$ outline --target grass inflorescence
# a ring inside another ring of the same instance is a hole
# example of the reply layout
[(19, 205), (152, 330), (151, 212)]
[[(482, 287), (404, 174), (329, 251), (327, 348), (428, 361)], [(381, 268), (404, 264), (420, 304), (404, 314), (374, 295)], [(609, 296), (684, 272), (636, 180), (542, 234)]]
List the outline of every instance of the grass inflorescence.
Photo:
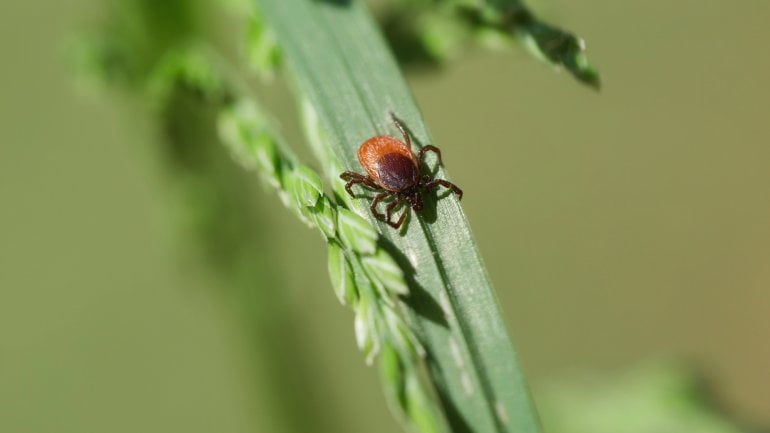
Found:
[(402, 414), (402, 419), (422, 432), (436, 432), (440, 429), (436, 406), (432, 403), (430, 385), (419, 376), (424, 350), (405, 321), (399, 307), (398, 296), (408, 296), (408, 288), (401, 269), (387, 251), (380, 247), (376, 230), (369, 222), (325, 194), (319, 175), (287, 153), (281, 139), (253, 101), (240, 100), (222, 110), (219, 120), (220, 136), (243, 166), (256, 170), (277, 192), (286, 206), (295, 211), (302, 220), (320, 231), (327, 243), (329, 276), (339, 301), (353, 310), (356, 342), (370, 365), (379, 353), (382, 377), (391, 405)]

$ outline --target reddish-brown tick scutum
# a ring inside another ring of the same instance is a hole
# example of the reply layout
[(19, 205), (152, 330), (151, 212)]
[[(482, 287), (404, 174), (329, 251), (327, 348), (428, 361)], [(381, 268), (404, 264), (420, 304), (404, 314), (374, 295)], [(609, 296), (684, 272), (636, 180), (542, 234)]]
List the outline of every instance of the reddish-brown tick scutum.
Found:
[[(339, 176), (347, 182), (344, 189), (354, 197), (351, 187), (356, 184), (360, 184), (379, 192), (371, 202), (370, 208), (374, 216), (396, 229), (401, 226), (409, 209), (404, 211), (397, 221), (392, 221), (392, 213), (404, 202), (408, 203), (414, 211), (419, 212), (423, 205), (423, 194), (431, 189), (443, 186), (452, 190), (461, 200), (463, 191), (455, 185), (443, 179), (435, 179), (428, 175), (420, 175), (419, 166), (428, 151), (435, 152), (441, 165), (441, 154), (439, 149), (431, 145), (423, 146), (416, 157), (412, 151), (410, 137), (401, 122), (391, 113), (392, 119), (404, 138), (403, 142), (391, 136), (377, 136), (367, 139), (358, 149), (358, 159), (368, 176), (349, 171), (343, 173)], [(378, 211), (377, 204), (392, 197), (393, 201), (387, 205), (385, 214)]]

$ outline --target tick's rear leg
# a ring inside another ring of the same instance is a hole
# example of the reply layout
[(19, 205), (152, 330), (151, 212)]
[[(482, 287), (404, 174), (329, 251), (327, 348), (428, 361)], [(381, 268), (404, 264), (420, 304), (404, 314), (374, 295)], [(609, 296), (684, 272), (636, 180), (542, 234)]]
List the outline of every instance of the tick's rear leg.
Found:
[(393, 194), (392, 192), (387, 191), (379, 194), (372, 200), (370, 207), (372, 214), (378, 219), (387, 223), (389, 223), (389, 215), (390, 209), (392, 204), (387, 207), (387, 215), (381, 213), (377, 210), (377, 206), (380, 202)]
[(356, 197), (352, 191), (351, 187), (356, 184), (361, 184), (375, 190), (381, 190), (382, 188), (367, 177), (358, 173), (350, 171), (346, 171), (341, 174), (340, 177), (342, 180), (346, 181), (345, 189), (351, 197)]
[(443, 179), (438, 179), (430, 182), (426, 184), (424, 188), (427, 190), (435, 188), (439, 186), (443, 186), (451, 190), (458, 195), (458, 200), (461, 200), (463, 195), (463, 191), (458, 187), (452, 183)]
[(398, 205), (403, 203), (403, 198), (399, 196), (396, 200), (388, 205), (386, 209), (386, 223), (397, 230), (402, 224), (404, 220), (406, 215), (409, 211), (409, 208), (405, 209), (400, 218), (394, 223), (391, 219), (392, 212), (398, 207)]

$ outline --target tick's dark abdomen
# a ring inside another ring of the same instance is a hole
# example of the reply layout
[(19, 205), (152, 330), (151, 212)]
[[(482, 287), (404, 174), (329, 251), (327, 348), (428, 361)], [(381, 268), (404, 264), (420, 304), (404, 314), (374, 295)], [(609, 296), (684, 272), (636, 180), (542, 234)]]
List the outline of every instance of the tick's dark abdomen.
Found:
[(417, 167), (412, 159), (398, 153), (389, 153), (379, 158), (378, 162), (378, 175), (380, 185), (386, 189), (393, 191), (401, 191), (417, 183), (419, 174)]

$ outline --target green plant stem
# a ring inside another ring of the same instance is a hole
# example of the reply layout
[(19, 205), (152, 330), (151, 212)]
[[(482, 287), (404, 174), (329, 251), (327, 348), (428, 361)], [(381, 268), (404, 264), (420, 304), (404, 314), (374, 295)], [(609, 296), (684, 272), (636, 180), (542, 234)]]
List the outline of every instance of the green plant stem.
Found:
[[(453, 431), (536, 433), (540, 427), (494, 294), (459, 203), (451, 196), (441, 198), (435, 205), (435, 212), (426, 211), (421, 217), (412, 215), (403, 234), (391, 229), (370, 216), (367, 199), (355, 200), (354, 210), (380, 228), (384, 243), (405, 271), (411, 294), (403, 301), (414, 330), (427, 351), (429, 372)], [(259, 4), (267, 22), (273, 29), (302, 97), (307, 99), (318, 117), (321, 130), (309, 132), (319, 135), (324, 148), (318, 149), (328, 176), (338, 192), (342, 182), (338, 178), (342, 169), (360, 170), (355, 156), (358, 145), (366, 138), (379, 134), (397, 135), (388, 116), (391, 111), (404, 121), (419, 144), (429, 143), (430, 139), (412, 97), (372, 19), (360, 3), (355, 1), (261, 0)], [(437, 176), (447, 177), (445, 171), (439, 168)]]

